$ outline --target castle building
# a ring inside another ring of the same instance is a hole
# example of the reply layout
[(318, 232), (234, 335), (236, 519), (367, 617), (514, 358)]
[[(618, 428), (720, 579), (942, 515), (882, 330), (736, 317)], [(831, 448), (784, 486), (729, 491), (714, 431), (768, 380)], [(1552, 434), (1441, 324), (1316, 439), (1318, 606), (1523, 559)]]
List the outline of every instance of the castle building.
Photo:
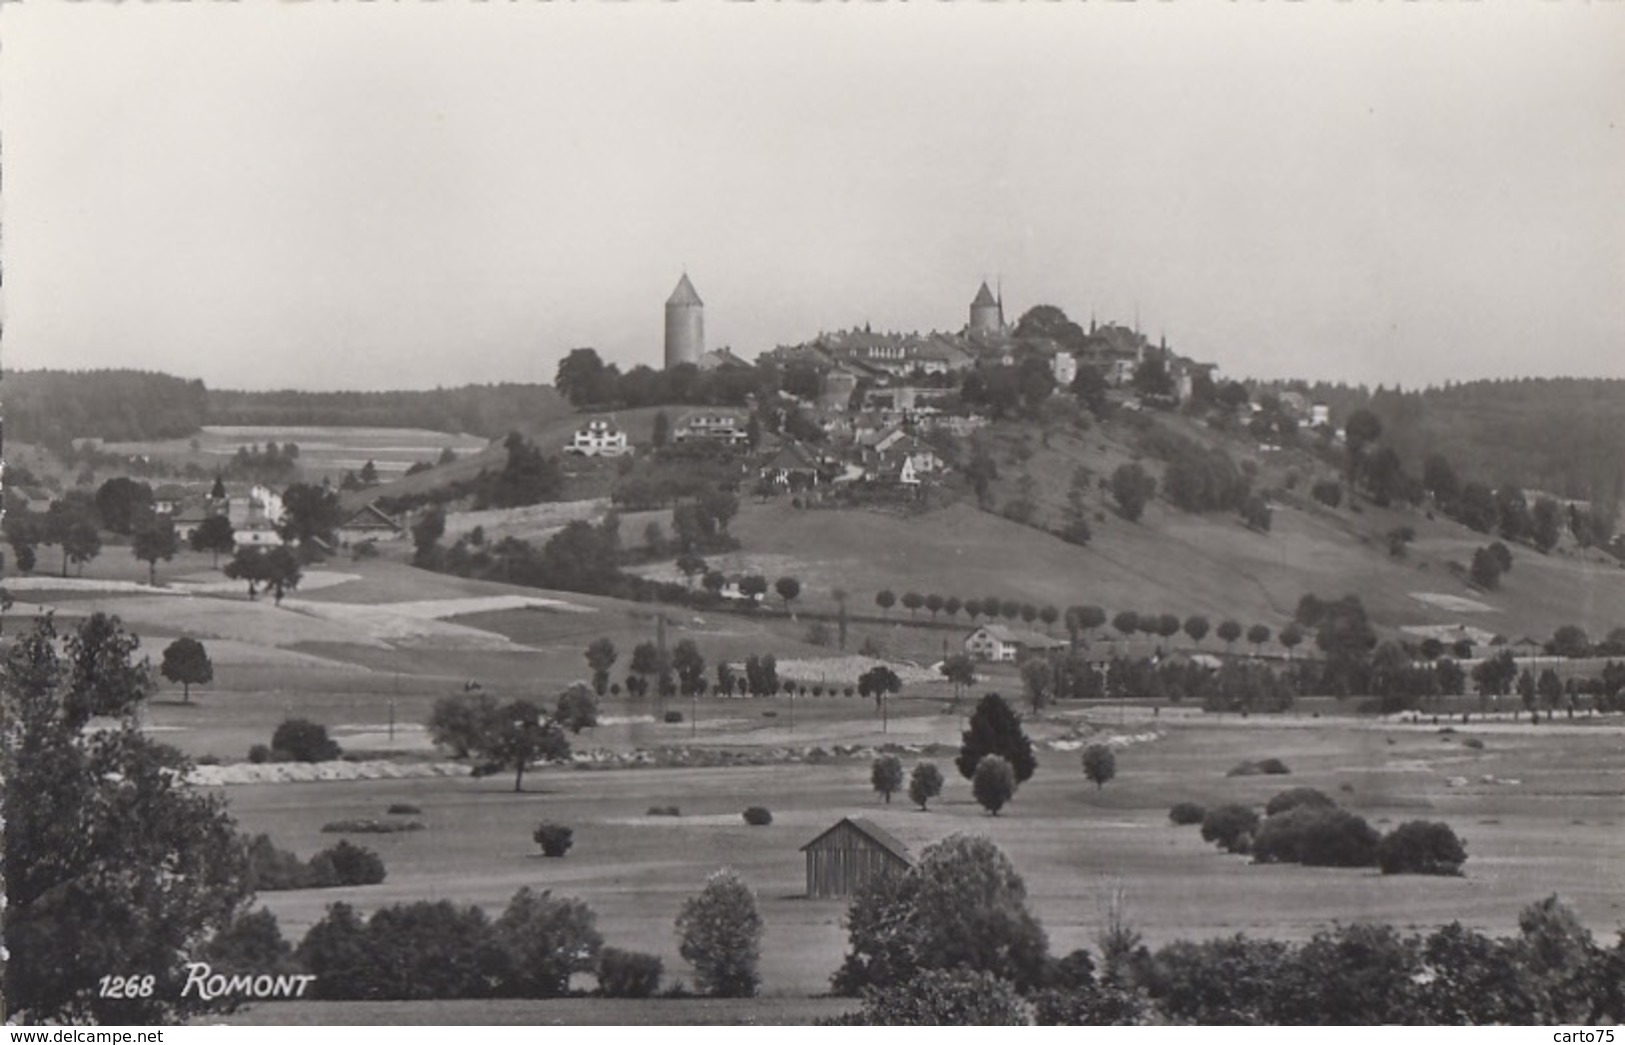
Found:
[(667, 370), (684, 363), (698, 365), (705, 354), (704, 319), (703, 304), (685, 272), (665, 305), (664, 365)]
[(1005, 330), (1002, 301), (995, 297), (984, 280), (970, 306), (968, 333), (972, 335), (1001, 335)]

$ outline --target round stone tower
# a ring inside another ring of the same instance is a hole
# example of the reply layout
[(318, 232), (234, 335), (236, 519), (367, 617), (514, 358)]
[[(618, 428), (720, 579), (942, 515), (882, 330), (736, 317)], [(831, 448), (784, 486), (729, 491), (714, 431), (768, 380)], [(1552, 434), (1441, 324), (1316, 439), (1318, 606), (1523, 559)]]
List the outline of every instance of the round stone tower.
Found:
[(1002, 310), (1002, 302), (996, 299), (984, 280), (970, 306), (968, 333), (973, 334), (997, 335), (1003, 332), (1004, 324)]
[(698, 364), (705, 351), (703, 304), (685, 272), (665, 305), (665, 336), (664, 365), (667, 370), (682, 363)]

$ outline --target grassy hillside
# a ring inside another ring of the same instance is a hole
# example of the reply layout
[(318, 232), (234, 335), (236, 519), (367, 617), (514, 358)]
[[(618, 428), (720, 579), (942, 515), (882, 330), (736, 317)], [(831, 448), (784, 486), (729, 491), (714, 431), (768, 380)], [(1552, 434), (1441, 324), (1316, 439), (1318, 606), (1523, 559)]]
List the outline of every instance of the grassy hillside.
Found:
[[(1510, 637), (1548, 637), (1562, 623), (1577, 623), (1596, 636), (1625, 623), (1625, 568), (1608, 556), (1563, 545), (1551, 555), (1515, 547), (1515, 565), (1497, 592), (1477, 592), (1456, 573), (1489, 538), (1422, 512), (1371, 506), (1328, 508), (1296, 492), (1278, 492), (1270, 533), (1250, 531), (1234, 513), (1187, 514), (1158, 498), (1137, 523), (1122, 520), (1098, 485), (1091, 494), (1093, 541), (1083, 548), (963, 502), (918, 514), (793, 508), (785, 501), (746, 505), (733, 527), (745, 550), (723, 564), (800, 577), (808, 604), (827, 603), (830, 589), (846, 587), (869, 613), (879, 588), (1057, 605), (1098, 604), (1108, 609), (1201, 614), (1280, 628), (1305, 593), (1328, 597), (1357, 593), (1382, 627), (1463, 624)], [(1039, 526), (1058, 523), (1074, 469), (1083, 466), (1100, 478), (1134, 456), (1131, 439), (1118, 427), (1053, 440), (1003, 460), (992, 500), (1001, 505), (1016, 495), (1023, 475), (1031, 476)], [(1259, 463), (1258, 487), (1280, 489), (1288, 471), (1298, 471), (1297, 491), (1327, 469), (1309, 457), (1278, 453)], [(1416, 540), (1402, 560), (1389, 556), (1385, 534), (1402, 525), (1416, 530)], [(1440, 595), (1467, 598), (1486, 607), (1474, 613), (1439, 608)], [(1022, 440), (1019, 433), (1007, 431), (994, 437), (1003, 453)], [(1144, 467), (1156, 475), (1159, 463), (1147, 460)]]

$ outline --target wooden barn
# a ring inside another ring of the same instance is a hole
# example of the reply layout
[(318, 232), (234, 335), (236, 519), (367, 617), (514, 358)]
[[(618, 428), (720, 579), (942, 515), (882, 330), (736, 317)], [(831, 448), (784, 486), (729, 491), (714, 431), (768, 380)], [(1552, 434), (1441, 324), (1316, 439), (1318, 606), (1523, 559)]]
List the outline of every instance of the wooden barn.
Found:
[(905, 846), (893, 836), (870, 821), (860, 818), (844, 818), (802, 847), (806, 857), (807, 894), (809, 898), (845, 897), (853, 895), (861, 885), (881, 875), (906, 872), (913, 863)]

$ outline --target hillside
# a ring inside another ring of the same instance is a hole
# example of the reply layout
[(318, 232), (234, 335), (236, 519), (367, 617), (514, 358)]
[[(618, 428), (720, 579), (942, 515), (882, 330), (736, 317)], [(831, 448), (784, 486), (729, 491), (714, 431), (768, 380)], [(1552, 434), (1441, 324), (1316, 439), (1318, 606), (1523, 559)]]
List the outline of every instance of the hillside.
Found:
[[(1085, 548), (974, 506), (972, 499), (916, 514), (860, 510), (796, 509), (787, 500), (745, 505), (732, 528), (742, 541), (740, 564), (802, 579), (808, 605), (827, 601), (830, 588), (845, 587), (865, 612), (875, 612), (873, 594), (882, 588), (1065, 606), (1094, 603), (1107, 609), (1200, 614), (1281, 628), (1305, 593), (1327, 598), (1356, 593), (1382, 629), (1462, 626), (1509, 638), (1548, 637), (1561, 624), (1576, 623), (1598, 636), (1625, 622), (1625, 567), (1605, 554), (1564, 544), (1548, 556), (1521, 545), (1514, 549), (1515, 566), (1494, 593), (1473, 590), (1458, 573), (1490, 538), (1419, 510), (1320, 505), (1302, 493), (1315, 476), (1333, 474), (1309, 455), (1277, 451), (1258, 464), (1257, 488), (1274, 490), (1271, 531), (1251, 531), (1233, 512), (1187, 513), (1156, 497), (1137, 523), (1121, 519), (1097, 483), (1091, 495), (1093, 540)], [(1019, 426), (999, 427), (993, 437), (1002, 458), (992, 500), (1002, 506), (1025, 487), (1038, 505), (1036, 526), (1057, 526), (1076, 467), (1101, 477), (1134, 456), (1132, 434), (1111, 423), (1079, 436), (1055, 437), (1047, 450)], [(1417, 534), (1403, 559), (1390, 556), (1385, 535), (1399, 526)], [(1238, 451), (1238, 444), (1206, 432), (1206, 444)], [(1283, 489), (1289, 472), (1297, 473), (1295, 491)], [(1169, 417), (1189, 435), (1204, 431)], [(1155, 475), (1161, 465), (1148, 458), (1141, 463)]]

